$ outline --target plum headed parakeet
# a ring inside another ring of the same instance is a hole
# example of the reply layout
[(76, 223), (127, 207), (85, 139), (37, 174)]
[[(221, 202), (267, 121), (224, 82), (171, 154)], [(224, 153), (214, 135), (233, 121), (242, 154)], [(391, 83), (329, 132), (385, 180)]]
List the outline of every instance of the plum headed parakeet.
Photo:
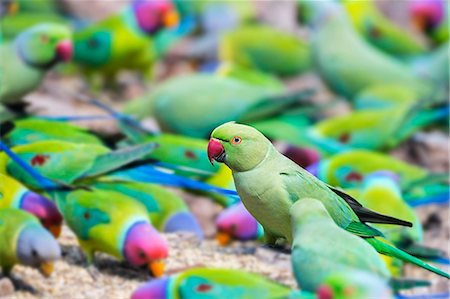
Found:
[(3, 61), (0, 68), (0, 103), (11, 106), (15, 104), (19, 104), (23, 96), (37, 88), (41, 82), (46, 71), (53, 67), (57, 63), (70, 60), (72, 55), (71, 33), (65, 26), (49, 23), (44, 23), (32, 27), (19, 35), (14, 41), (10, 42), (0, 43), (0, 55)]
[(159, 86), (144, 98), (133, 101), (125, 108), (124, 112), (140, 118), (153, 115), (163, 130), (193, 137), (204, 138), (218, 125), (223, 122), (235, 119), (244, 120), (255, 120), (276, 115), (290, 108), (297, 106), (305, 99), (311, 95), (311, 90), (305, 90), (281, 96), (282, 91), (271, 88), (263, 88), (231, 78), (224, 78), (216, 75), (200, 74), (195, 74), (176, 77), (165, 82)]
[(10, 146), (22, 145), (39, 141), (50, 140), (56, 140), (87, 144), (94, 144), (101, 145), (102, 143), (100, 139), (93, 134), (91, 134), (85, 129), (71, 124), (67, 122), (60, 121), (56, 121), (30, 117), (10, 122), (3, 123), (0, 133), (2, 140)]
[(316, 297), (312, 294), (295, 291), (259, 275), (240, 270), (207, 268), (193, 268), (172, 276), (151, 281), (141, 286), (132, 294), (131, 299), (144, 299), (148, 298), (159, 299), (193, 299), (208, 298), (212, 299), (227, 298), (231, 299), (272, 298), (285, 298), (312, 299)]
[(437, 268), (433, 267), (414, 257), (386, 243), (379, 231), (368, 225), (364, 222), (391, 224), (406, 226), (413, 226), (409, 222), (375, 212), (364, 207), (355, 199), (338, 189), (326, 184), (278, 152), (267, 138), (257, 130), (249, 126), (229, 122), (218, 127), (212, 132), (210, 141), (208, 145), (208, 153), (211, 163), (215, 160), (226, 164), (232, 171), (236, 189), (242, 201), (248, 210), (264, 228), (266, 242), (273, 245), (278, 238), (285, 238), (290, 245), (293, 240), (289, 211), (294, 203), (310, 197), (318, 199), (324, 206), (336, 224), (342, 228), (356, 235), (364, 238), (380, 253), (407, 261), (442, 276), (449, 278), (448, 274)]
[(11, 208), (21, 209), (37, 217), (43, 226), (48, 230), (56, 237), (60, 235), (63, 219), (56, 205), (52, 201), (47, 198), (28, 189), (19, 182), (8, 176), (0, 173), (0, 209)]
[[(127, 164), (140, 159), (146, 155), (154, 149), (154, 144), (145, 144), (138, 146), (134, 146), (112, 151), (103, 145), (75, 143), (62, 141), (50, 140), (48, 141), (42, 141), (13, 147), (12, 150), (16, 155), (45, 177), (67, 184), (71, 184), (89, 178), (110, 172), (119, 168)], [(9, 174), (31, 188), (40, 189), (43, 187), (30, 173), (4, 152), (0, 152), (0, 173)]]
[(36, 268), (45, 276), (50, 276), (53, 271), (53, 262), (61, 257), (61, 251), (59, 245), (50, 233), (41, 226), (38, 219), (34, 216), (22, 210), (6, 208), (7, 209), (0, 209), (0, 237), (0, 266), (4, 275), (9, 275), (14, 265), (21, 264)]
[(135, 182), (118, 182), (113, 179), (109, 182), (107, 176), (98, 180), (93, 186), (98, 189), (113, 191), (126, 195), (136, 200), (145, 206), (148, 212), (153, 226), (161, 232), (189, 232), (194, 234), (201, 240), (205, 237), (198, 221), (190, 211), (187, 205), (181, 197), (161, 186), (154, 184)]
[(444, 0), (416, 0), (409, 2), (409, 12), (411, 16), (411, 22), (418, 30), (428, 36), (434, 43), (439, 44), (446, 42), (449, 38), (449, 30), (448, 26), (449, 12), (448, 2)]
[(306, 71), (310, 69), (312, 63), (310, 55), (309, 45), (299, 37), (291, 35), (268, 26), (258, 25), (249, 25), (235, 29), (225, 34), (222, 39), (219, 48), (219, 57), (221, 61), (238, 65), (249, 69), (253, 69), (282, 76), (292, 76)]
[(103, 252), (111, 255), (121, 260), (125, 260), (131, 264), (137, 266), (148, 265), (150, 272), (155, 276), (161, 276), (164, 271), (164, 260), (168, 255), (168, 247), (166, 241), (151, 224), (147, 210), (144, 205), (129, 197), (116, 192), (93, 189), (89, 191), (79, 190), (59, 195), (57, 201), (60, 208), (68, 225), (76, 235), (80, 245), (87, 258), (88, 265), (92, 267), (95, 252)]

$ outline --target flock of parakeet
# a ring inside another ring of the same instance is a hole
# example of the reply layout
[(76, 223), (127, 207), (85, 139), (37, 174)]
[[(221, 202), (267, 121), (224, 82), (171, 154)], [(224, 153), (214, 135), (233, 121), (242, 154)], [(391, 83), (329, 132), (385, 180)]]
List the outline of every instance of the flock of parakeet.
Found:
[[(411, 0), (407, 6), (414, 34), (386, 17), (373, 0), (295, 1), (299, 26), (308, 29), (307, 39), (260, 22), (253, 1), (133, 0), (120, 12), (93, 24), (62, 11), (55, 1), (1, 0), (0, 73), (0, 266), (2, 275), (9, 276), (15, 265), (20, 264), (38, 269), (46, 277), (62, 254), (57, 240), (64, 224), (76, 235), (90, 274), (96, 278), (95, 252), (103, 252), (137, 267), (146, 266), (154, 278), (131, 294), (131, 299), (164, 298), (315, 298), (322, 299), (395, 298), (404, 290), (431, 284), (425, 279), (403, 277), (403, 264), (409, 263), (449, 279), (449, 274), (435, 265), (449, 265), (448, 252), (423, 245), (423, 228), (414, 206), (449, 203), (449, 173), (435, 173), (388, 155), (418, 132), (431, 127), (448, 133), (449, 61), (448, 22), (449, 3), (444, 0)], [(187, 232), (204, 241), (205, 233), (184, 199), (174, 188), (206, 196), (224, 208), (216, 219), (217, 241), (224, 246), (233, 241), (256, 240), (275, 250), (288, 249), (291, 253), (292, 269), (300, 290), (292, 289), (257, 274), (234, 269), (194, 268), (163, 278), (165, 261), (170, 257), (170, 249), (163, 233)], [(117, 90), (116, 79), (123, 70), (136, 74), (150, 90), (118, 111), (93, 98), (88, 103), (107, 112), (106, 118), (116, 121), (122, 138), (113, 141), (69, 122), (78, 116), (48, 117), (28, 115), (24, 96), (37, 89), (50, 69), (62, 76), (82, 76), (93, 95), (109, 89)], [(169, 77), (162, 82), (155, 79), (155, 66), (170, 50), (188, 38), (192, 44), (185, 54), (197, 72)], [(315, 73), (334, 94), (325, 105), (316, 103), (314, 89), (288, 90), (284, 80), (307, 73)], [(323, 112), (344, 99), (353, 109), (344, 115), (328, 116)], [(161, 131), (148, 130), (140, 120), (154, 118)], [(288, 144), (282, 154), (273, 142)]]

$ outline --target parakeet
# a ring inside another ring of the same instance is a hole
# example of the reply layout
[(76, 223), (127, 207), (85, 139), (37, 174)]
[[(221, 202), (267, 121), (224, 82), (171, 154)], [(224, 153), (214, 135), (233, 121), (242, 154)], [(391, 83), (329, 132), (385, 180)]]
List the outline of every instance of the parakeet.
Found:
[(215, 75), (199, 74), (179, 76), (165, 82), (156, 88), (149, 94), (138, 100), (133, 101), (125, 107), (124, 112), (140, 118), (153, 115), (163, 130), (193, 137), (206, 138), (211, 131), (218, 125), (224, 122), (236, 119), (241, 120), (254, 120), (278, 114), (293, 106), (298, 105), (300, 100), (310, 97), (311, 91), (307, 90), (282, 96), (278, 90), (263, 88), (231, 78), (225, 78)]
[(0, 209), (9, 208), (14, 208), (23, 210), (37, 217), (40, 221), (42, 225), (56, 237), (60, 235), (63, 218), (54, 202), (45, 197), (30, 190), (14, 179), (6, 175), (0, 173)]
[[(383, 110), (378, 109), (374, 110), (353, 111), (346, 115), (340, 115), (323, 120), (308, 128), (299, 127), (295, 135), (282, 133), (281, 137), (278, 137), (280, 131), (275, 126), (268, 126), (260, 130), (265, 134), (271, 138), (286, 141), (293, 144), (305, 147), (312, 147), (318, 150), (324, 155), (329, 155), (341, 152), (348, 149), (357, 148), (376, 150), (385, 150), (394, 148), (413, 134), (422, 128), (438, 123), (438, 121), (448, 119), (449, 115), (449, 106), (424, 109), (423, 105), (417, 105), (409, 106), (405, 105)], [(288, 136), (289, 139), (283, 139), (283, 136)], [(256, 128), (259, 128), (258, 124), (254, 124)]]
[(316, 297), (312, 294), (304, 292), (297, 292), (259, 275), (239, 270), (207, 268), (193, 268), (169, 277), (153, 280), (141, 286), (131, 295), (131, 299), (145, 299), (149, 298), (158, 299), (173, 299), (177, 298), (184, 299), (217, 298), (242, 299), (265, 298), (269, 299), (276, 298), (285, 298), (312, 299)]
[(402, 161), (388, 155), (368, 150), (350, 150), (332, 156), (308, 167), (308, 171), (315, 175), (320, 179), (331, 185), (338, 186), (345, 188), (355, 188), (361, 186), (365, 177), (372, 172), (383, 170), (393, 172), (399, 177), (401, 189), (405, 199), (410, 203), (419, 202), (448, 202), (449, 195), (448, 174), (442, 174), (432, 173), (425, 169)]
[(46, 71), (53, 67), (57, 63), (70, 60), (72, 55), (71, 33), (68, 28), (60, 25), (49, 23), (44, 23), (35, 26), (23, 32), (12, 42), (8, 42), (0, 43), (0, 55), (3, 61), (0, 70), (0, 103), (10, 105), (19, 104), (23, 96), (37, 88), (41, 82)]
[(376, 3), (372, 0), (360, 0), (356, 1), (346, 0), (342, 0), (342, 4), (345, 8), (355, 29), (371, 44), (389, 54), (401, 57), (422, 54), (427, 50), (425, 45), (415, 38), (413, 34), (405, 29), (400, 27), (383, 15), (381, 11), (377, 8)]
[(354, 271), (368, 272), (387, 282), (390, 277), (389, 271), (380, 256), (372, 246), (359, 237), (343, 229), (336, 224), (321, 201), (313, 198), (303, 198), (294, 203), (290, 210), (290, 214), (292, 223), (293, 239), (291, 260), (296, 280), (301, 288), (307, 291), (315, 292), (323, 282), (332, 274)]
[(224, 35), (221, 41), (219, 49), (219, 57), (221, 61), (232, 63), (244, 67), (282, 76), (292, 76), (306, 71), (310, 68), (312, 63), (310, 55), (309, 45), (298, 37), (264, 25), (247, 25), (236, 29)]
[(414, 90), (424, 96), (431, 96), (434, 92), (434, 87), (427, 82), (418, 78), (407, 65), (391, 57), (370, 45), (359, 36), (350, 23), (341, 6), (337, 3), (330, 1), (306, 1), (304, 5), (312, 6), (314, 13), (311, 41), (311, 50), (316, 69), (327, 84), (340, 95), (352, 98), (364, 89), (372, 85), (389, 84), (398, 84)]
[(148, 76), (152, 74), (152, 67), (157, 58), (157, 54), (153, 44), (152, 37), (164, 28), (176, 25), (178, 21), (178, 15), (172, 3), (167, 0), (149, 1), (151, 0), (134, 0), (123, 12), (105, 19), (74, 33), (74, 61), (83, 66), (87, 74), (93, 79), (94, 74), (101, 74), (104, 78), (106, 82), (113, 79), (120, 70), (134, 70)]
[(45, 276), (50, 276), (53, 271), (53, 262), (59, 259), (61, 255), (61, 251), (59, 245), (50, 233), (41, 226), (38, 219), (34, 216), (22, 210), (6, 208), (7, 209), (0, 209), (0, 244), (0, 266), (4, 275), (9, 275), (14, 265), (20, 264), (36, 268)]
[(263, 237), (264, 231), (262, 227), (250, 213), (246, 209), (242, 202), (237, 203), (224, 209), (218, 216), (216, 220), (217, 233), (216, 238), (220, 245), (226, 245), (233, 239), (244, 241), (249, 240), (255, 240)]
[(378, 109), (395, 108), (399, 106), (410, 106), (419, 100), (418, 95), (415, 91), (406, 87), (402, 85), (394, 84), (381, 84), (379, 85), (373, 85), (368, 87), (364, 89), (356, 95), (353, 102), (354, 108), (358, 110), (369, 109)]
[(107, 176), (98, 180), (93, 186), (98, 189), (114, 191), (128, 196), (138, 201), (146, 207), (153, 226), (160, 231), (165, 232), (190, 232), (195, 234), (201, 241), (204, 237), (203, 231), (198, 221), (190, 211), (187, 205), (182, 198), (178, 196), (174, 193), (160, 186), (154, 184), (135, 182), (118, 182), (113, 179), (109, 181)]
[(448, 2), (444, 0), (415, 0), (413, 1), (409, 1), (409, 12), (411, 16), (411, 22), (417, 29), (427, 35), (435, 44), (440, 44), (449, 40), (448, 15), (449, 11)]
[(87, 258), (88, 265), (92, 266), (95, 252), (103, 252), (111, 255), (121, 260), (125, 260), (135, 266), (148, 265), (149, 269), (154, 276), (161, 276), (164, 271), (164, 261), (168, 255), (168, 246), (165, 240), (151, 224), (147, 210), (144, 205), (129, 197), (116, 192), (94, 189), (90, 190), (78, 190), (58, 195), (58, 204), (68, 225), (76, 235), (80, 245)]
[[(144, 144), (139, 146), (129, 147), (113, 151), (106, 147), (101, 145), (74, 143), (62, 141), (42, 141), (13, 147), (12, 150), (20, 158), (45, 177), (67, 184), (71, 184), (77, 181), (109, 172), (145, 156), (154, 149), (154, 144)], [(9, 174), (29, 187), (38, 189), (42, 188), (41, 184), (25, 169), (4, 152), (0, 152), (0, 173)]]
[(3, 123), (0, 132), (1, 139), (11, 146), (26, 144), (46, 140), (56, 140), (87, 144), (94, 144), (101, 145), (102, 143), (100, 139), (93, 134), (91, 134), (85, 129), (71, 124), (67, 122), (49, 120), (37, 118), (24, 118), (13, 122)]
[(358, 236), (365, 238), (379, 253), (395, 257), (414, 264), (442, 276), (449, 278), (448, 274), (437, 268), (433, 267), (414, 257), (386, 243), (384, 239), (378, 237), (383, 235), (377, 230), (366, 224), (364, 222), (392, 224), (407, 226), (412, 226), (409, 222), (375, 212), (364, 207), (353, 198), (339, 189), (329, 186), (278, 152), (267, 138), (257, 130), (249, 126), (229, 122), (218, 127), (212, 132), (210, 141), (208, 145), (208, 155), (211, 162), (216, 161), (225, 163), (232, 171), (236, 189), (242, 201), (248, 210), (264, 228), (266, 242), (273, 245), (278, 238), (285, 238), (290, 245), (293, 240), (289, 211), (293, 203), (302, 200), (307, 197), (313, 197), (320, 201), (338, 226)]
[(392, 226), (381, 224), (373, 224), (374, 227), (380, 230), (389, 241), (410, 254), (423, 258), (432, 259), (441, 257), (443, 253), (439, 250), (425, 247), (419, 243), (423, 243), (423, 232), (422, 225), (415, 211), (403, 200), (398, 177), (394, 173), (386, 171), (378, 171), (366, 176), (360, 189), (346, 190), (351, 196), (359, 199), (359, 202), (366, 207), (387, 214), (394, 214), (398, 217), (414, 224), (412, 228)]

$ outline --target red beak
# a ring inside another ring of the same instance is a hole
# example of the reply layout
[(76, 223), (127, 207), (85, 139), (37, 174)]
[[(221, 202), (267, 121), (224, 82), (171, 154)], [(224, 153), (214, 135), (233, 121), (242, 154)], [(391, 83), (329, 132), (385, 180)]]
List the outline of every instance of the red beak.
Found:
[(208, 151), (208, 158), (211, 164), (213, 165), (216, 158), (220, 156), (224, 153), (224, 148), (220, 141), (214, 138), (211, 138), (208, 144), (207, 153)]
[(71, 60), (73, 51), (72, 42), (69, 40), (63, 40), (57, 44), (56, 49), (57, 54), (62, 60), (66, 62), (70, 60)]

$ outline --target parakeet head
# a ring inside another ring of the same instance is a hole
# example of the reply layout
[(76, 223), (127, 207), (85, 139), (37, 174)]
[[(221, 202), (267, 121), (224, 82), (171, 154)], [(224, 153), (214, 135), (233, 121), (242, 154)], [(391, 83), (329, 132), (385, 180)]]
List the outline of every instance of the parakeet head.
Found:
[(74, 39), (74, 61), (81, 64), (93, 67), (101, 66), (107, 64), (112, 54), (112, 37), (111, 32), (101, 30), (97, 30), (91, 29), (91, 30), (76, 32)]
[(71, 34), (68, 28), (61, 25), (48, 23), (44, 23), (32, 27), (19, 35), (16, 40), (16, 47), (18, 54), (25, 63), (33, 67), (43, 69), (47, 69), (55, 65), (56, 63), (69, 61), (72, 57), (72, 51)]
[(168, 246), (165, 240), (150, 223), (144, 222), (138, 222), (131, 226), (126, 235), (125, 241), (123, 249), (125, 259), (132, 264), (136, 266), (148, 265), (149, 268), (153, 276), (158, 277), (164, 273), (164, 264), (163, 260), (168, 257)]
[(359, 271), (351, 271), (334, 274), (329, 276), (321, 286), (317, 289), (316, 294), (318, 299), (347, 299), (370, 298), (391, 298), (390, 290), (386, 281), (379, 277), (368, 272)]
[(426, 32), (431, 30), (440, 24), (443, 20), (445, 16), (445, 7), (446, 3), (442, 0), (417, 0), (413, 1), (410, 1), (409, 8), (410, 13), (413, 25), (418, 29)]
[(216, 238), (221, 245), (227, 245), (232, 239), (243, 240), (254, 240), (260, 237), (263, 233), (262, 228), (251, 214), (247, 210), (243, 204), (240, 202), (227, 208), (220, 213), (216, 221), (216, 226), (218, 232)]
[(24, 193), (21, 200), (20, 208), (36, 216), (40, 220), (42, 225), (52, 233), (54, 237), (60, 236), (63, 219), (61, 214), (55, 204), (55, 203), (44, 197), (34, 192), (29, 191)]
[(157, 299), (166, 299), (169, 295), (168, 291), (169, 285), (171, 278), (166, 277), (164, 278), (156, 279), (142, 285), (131, 295), (131, 299), (146, 299), (150, 298)]
[(134, 0), (132, 3), (132, 7), (135, 14), (136, 20), (139, 26), (142, 30), (148, 34), (152, 35), (165, 28), (169, 28), (174, 26), (178, 24), (179, 18), (178, 13), (175, 7), (170, 0)]
[(196, 235), (200, 241), (204, 239), (204, 234), (202, 229), (197, 219), (192, 213), (188, 212), (177, 212), (168, 219), (164, 225), (164, 232), (179, 232), (181, 231), (190, 232)]
[(232, 122), (228, 122), (218, 127), (212, 132), (208, 147), (208, 158), (212, 164), (214, 159), (219, 162), (224, 163), (232, 170), (237, 172), (246, 171), (252, 169), (262, 162), (269, 150), (273, 147), (271, 143), (264, 135), (254, 128), (246, 125), (239, 124)]
[(25, 226), (21, 231), (18, 238), (16, 249), (16, 255), (21, 264), (37, 268), (45, 276), (50, 276), (53, 271), (53, 262), (61, 257), (61, 251), (59, 245), (50, 233), (38, 224), (34, 223)]

